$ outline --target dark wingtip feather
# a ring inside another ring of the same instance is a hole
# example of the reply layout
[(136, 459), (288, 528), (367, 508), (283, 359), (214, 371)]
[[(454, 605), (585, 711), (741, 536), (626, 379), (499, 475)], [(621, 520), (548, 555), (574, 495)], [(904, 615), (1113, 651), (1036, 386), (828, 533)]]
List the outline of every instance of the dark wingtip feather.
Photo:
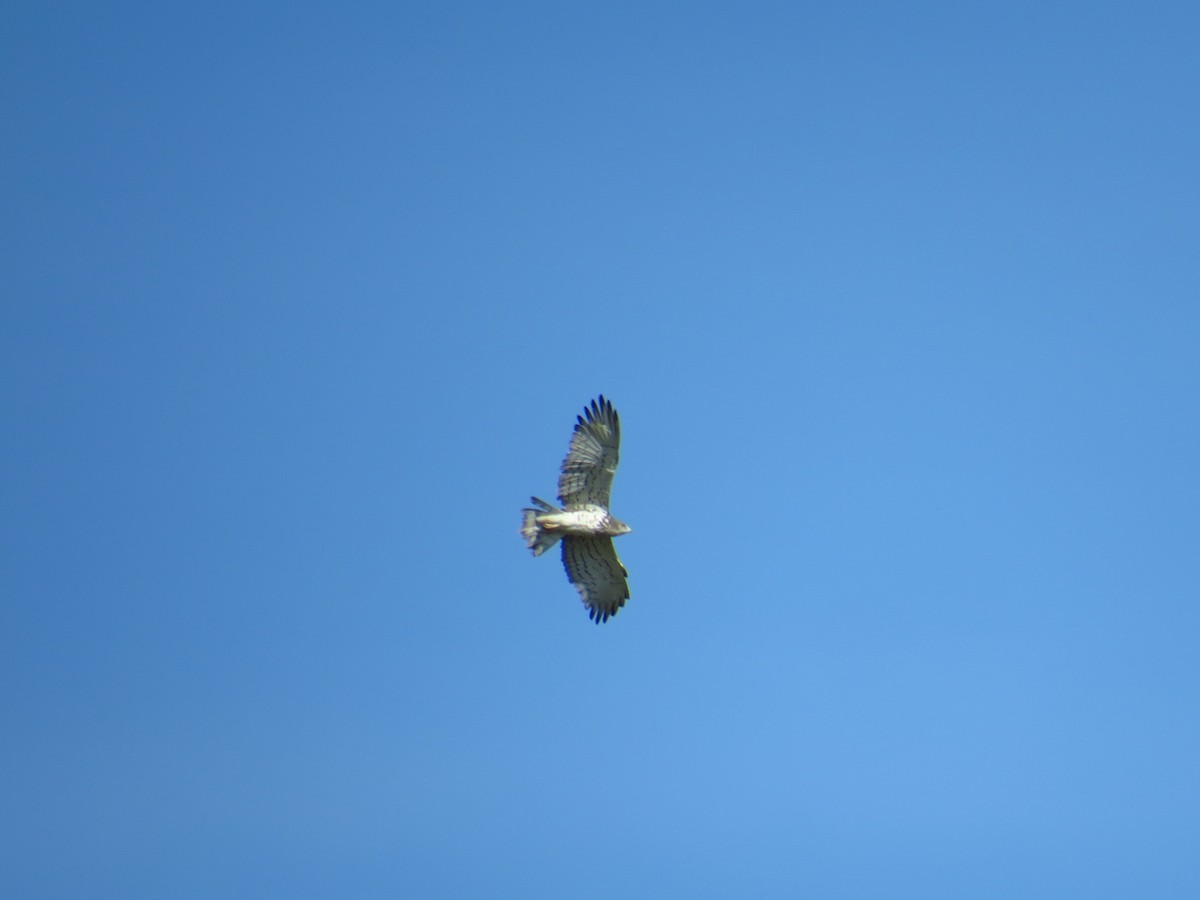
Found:
[(617, 414), (611, 401), (601, 393), (586, 406), (584, 412), (589, 423), (617, 420)]
[(605, 623), (609, 619), (610, 613), (595, 607), (588, 607), (588, 618), (597, 624)]

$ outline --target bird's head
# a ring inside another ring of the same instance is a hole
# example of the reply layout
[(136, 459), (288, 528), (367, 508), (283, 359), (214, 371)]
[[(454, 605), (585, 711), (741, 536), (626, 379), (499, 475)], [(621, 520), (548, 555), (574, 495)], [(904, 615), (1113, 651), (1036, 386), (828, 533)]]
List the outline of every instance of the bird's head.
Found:
[(621, 521), (610, 517), (607, 532), (612, 536), (618, 536), (632, 532), (632, 527)]

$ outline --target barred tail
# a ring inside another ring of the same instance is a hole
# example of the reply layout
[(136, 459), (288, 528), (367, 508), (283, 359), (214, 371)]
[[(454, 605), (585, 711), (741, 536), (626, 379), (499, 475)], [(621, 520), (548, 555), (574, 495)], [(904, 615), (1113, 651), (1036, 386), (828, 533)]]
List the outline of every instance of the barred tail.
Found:
[(523, 522), (520, 532), (525, 539), (528, 548), (532, 550), (534, 556), (538, 556), (555, 545), (560, 538), (561, 534), (544, 528), (537, 518), (543, 513), (557, 513), (562, 511), (557, 508), (533, 496), (530, 501), (539, 509), (526, 508), (522, 510), (523, 516)]

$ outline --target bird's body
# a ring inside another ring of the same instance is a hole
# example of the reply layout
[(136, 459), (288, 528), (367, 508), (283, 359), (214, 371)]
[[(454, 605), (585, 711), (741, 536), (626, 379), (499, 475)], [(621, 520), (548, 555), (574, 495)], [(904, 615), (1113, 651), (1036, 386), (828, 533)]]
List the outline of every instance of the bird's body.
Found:
[(611, 486), (619, 458), (620, 426), (617, 414), (611, 403), (601, 395), (578, 418), (568, 453), (561, 466), (558, 495), (562, 509), (535, 497), (530, 499), (536, 508), (524, 508), (521, 532), (533, 554), (538, 556), (561, 541), (563, 562), (569, 579), (576, 587), (593, 620), (600, 623), (615, 615), (629, 597), (626, 571), (615, 553), (611, 538), (631, 532), (630, 527), (609, 513)]
[(584, 508), (543, 513), (536, 516), (536, 523), (548, 531), (557, 531), (563, 534), (584, 535), (590, 536), (606, 534), (613, 537), (627, 532), (629, 530), (602, 508), (590, 505)]

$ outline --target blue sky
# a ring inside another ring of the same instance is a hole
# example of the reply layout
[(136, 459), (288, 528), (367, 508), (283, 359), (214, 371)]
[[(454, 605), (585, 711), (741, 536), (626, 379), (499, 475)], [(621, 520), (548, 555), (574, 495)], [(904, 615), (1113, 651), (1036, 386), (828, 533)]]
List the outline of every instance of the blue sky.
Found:
[[(1200, 64), (1194, 3), (964, 4), (7, 4), (0, 20), (3, 442), (0, 894), (26, 897), (1190, 897), (1200, 892), (1200, 663), (1197, 658), (1200, 521)], [(554, 557), (530, 558), (516, 531), (528, 495), (550, 496), (576, 413), (601, 391), (620, 409), (625, 439), (613, 510), (636, 529), (618, 542), (633, 596), (615, 621), (593, 627)]]

